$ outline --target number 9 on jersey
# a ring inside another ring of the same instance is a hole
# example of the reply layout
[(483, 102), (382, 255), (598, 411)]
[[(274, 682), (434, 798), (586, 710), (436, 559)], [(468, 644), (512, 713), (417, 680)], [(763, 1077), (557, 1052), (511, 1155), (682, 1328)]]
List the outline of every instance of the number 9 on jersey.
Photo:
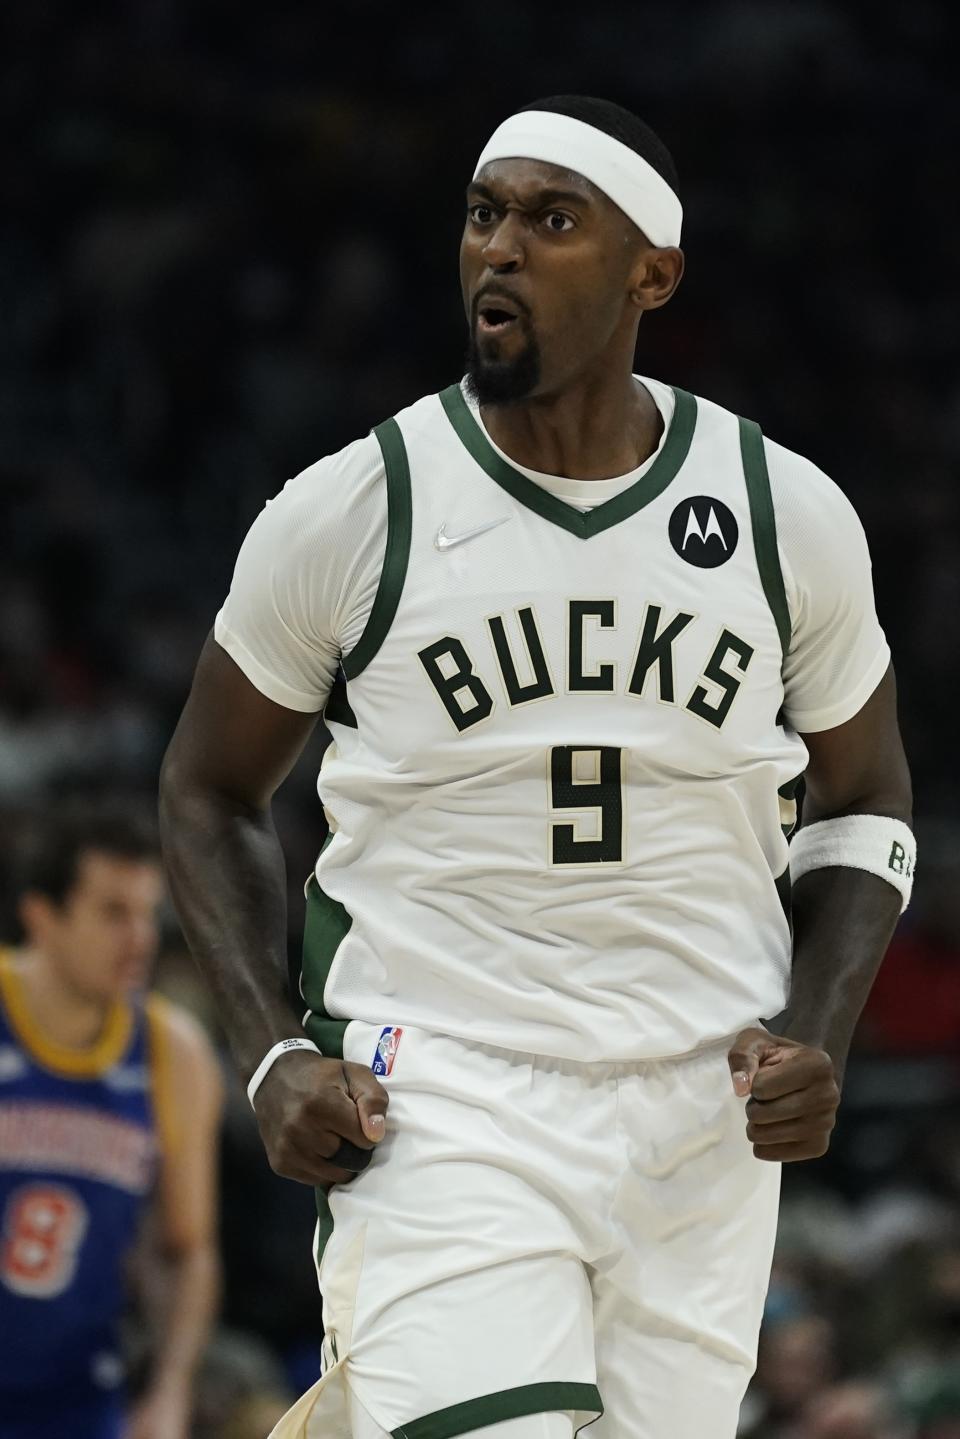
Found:
[(621, 863), (623, 859), (623, 796), (622, 749), (618, 747), (565, 745), (552, 747), (548, 755), (548, 776), (550, 807), (553, 813), (560, 812), (566, 819), (550, 818), (548, 848), (551, 865), (588, 865)]

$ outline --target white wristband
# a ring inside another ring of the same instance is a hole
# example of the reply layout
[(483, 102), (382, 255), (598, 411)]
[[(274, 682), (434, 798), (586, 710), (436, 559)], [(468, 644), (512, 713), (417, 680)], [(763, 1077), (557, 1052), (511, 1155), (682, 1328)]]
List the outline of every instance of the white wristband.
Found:
[(902, 896), (901, 912), (906, 908), (910, 898), (916, 861), (916, 842), (912, 831), (903, 821), (880, 815), (857, 814), (815, 822), (800, 829), (790, 842), (790, 873), (793, 884), (812, 869), (835, 866), (862, 869), (878, 876), (894, 886)]
[(321, 1052), (316, 1044), (308, 1039), (298, 1037), (282, 1040), (275, 1044), (264, 1057), (252, 1076), (247, 1087), (247, 1095), (252, 1108), (258, 1090), (263, 1081), (277, 1059), (286, 1052), (296, 1050), (309, 1050), (321, 1055)]

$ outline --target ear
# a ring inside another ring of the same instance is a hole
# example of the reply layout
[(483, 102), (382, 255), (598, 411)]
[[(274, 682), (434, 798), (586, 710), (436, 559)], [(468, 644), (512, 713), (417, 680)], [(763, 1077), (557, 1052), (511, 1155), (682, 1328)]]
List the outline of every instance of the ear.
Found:
[(48, 896), (36, 891), (27, 891), (18, 899), (18, 916), (24, 933), (29, 943), (42, 943), (43, 938), (49, 931), (50, 927), (58, 912), (56, 907)]
[(666, 304), (678, 287), (684, 271), (684, 254), (678, 247), (659, 248), (650, 246), (640, 252), (631, 278), (630, 297), (634, 305), (642, 311), (657, 309)]

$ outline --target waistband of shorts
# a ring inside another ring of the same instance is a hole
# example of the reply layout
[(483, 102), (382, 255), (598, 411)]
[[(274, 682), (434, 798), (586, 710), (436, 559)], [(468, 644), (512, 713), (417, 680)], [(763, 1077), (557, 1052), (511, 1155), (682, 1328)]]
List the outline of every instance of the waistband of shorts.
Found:
[(517, 1049), (454, 1033), (388, 1021), (383, 1024), (362, 1020), (349, 1021), (351, 1025), (366, 1025), (373, 1031), (383, 1028), (394, 1027), (409, 1035), (422, 1035), (428, 1040), (434, 1038), (460, 1045), (471, 1050), (484, 1051), (541, 1067), (553, 1065), (594, 1072), (601, 1071), (632, 1073), (687, 1070), (715, 1062), (728, 1053), (737, 1035), (745, 1029), (755, 1027), (764, 1028), (763, 1020), (747, 1019), (737, 1029), (726, 1035), (708, 1040), (692, 1049), (672, 1054), (624, 1059), (577, 1058), (569, 1056)]

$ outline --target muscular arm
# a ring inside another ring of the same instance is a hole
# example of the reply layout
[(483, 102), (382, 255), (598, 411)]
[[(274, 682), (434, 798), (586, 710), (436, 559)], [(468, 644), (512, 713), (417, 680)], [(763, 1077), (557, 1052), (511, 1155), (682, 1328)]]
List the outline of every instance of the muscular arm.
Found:
[(246, 1081), (274, 1041), (298, 1034), (301, 1026), (287, 996), (285, 870), (271, 811), (272, 795), (289, 773), (314, 728), (317, 716), (287, 709), (262, 696), (220, 646), (209, 637), (202, 652), (189, 698), (162, 765), (160, 789), (160, 818), (165, 866), (173, 898), (188, 941), (213, 991), (238, 1067)]
[[(878, 876), (846, 866), (810, 871), (799, 880), (793, 892), (794, 943), (791, 994), (787, 1010), (773, 1025), (781, 1034), (824, 1050), (831, 1058), (838, 1079), (842, 1078), (853, 1033), (901, 911), (901, 893)], [(912, 797), (910, 778), (897, 722), (895, 681), (892, 666), (858, 715), (835, 729), (803, 736), (809, 752), (803, 818), (805, 823), (852, 814), (883, 814), (911, 823)]]
[[(794, 939), (791, 992), (787, 1009), (769, 1023), (770, 1034), (753, 1028), (738, 1036), (728, 1056), (736, 1093), (749, 1097), (746, 1107), (747, 1131), (758, 1159), (792, 1161), (821, 1156), (828, 1147), (853, 1032), (901, 911), (901, 893), (876, 875), (849, 867), (829, 867), (810, 871), (800, 879), (793, 892)], [(912, 798), (909, 774), (897, 723), (895, 679), (891, 667), (858, 715), (834, 729), (803, 736), (809, 752), (804, 809), (805, 823), (853, 814), (887, 815), (910, 823)]]
[[(160, 794), (161, 835), (168, 879), (185, 936), (212, 989), (239, 1068), (246, 1081), (275, 1042), (301, 1034), (300, 1022), (287, 997), (285, 884), (284, 862), (271, 815), (271, 798), (292, 767), (315, 724), (316, 716), (287, 709), (264, 697), (211, 637), (200, 656), (192, 690), (162, 766)], [(272, 1167), (279, 1173), (313, 1184), (343, 1182), (351, 1171), (327, 1163), (343, 1141), (365, 1150), (382, 1137), (387, 1093), (364, 1067), (297, 1051), (284, 1055), (270, 1070), (257, 1095), (256, 1114)]]

